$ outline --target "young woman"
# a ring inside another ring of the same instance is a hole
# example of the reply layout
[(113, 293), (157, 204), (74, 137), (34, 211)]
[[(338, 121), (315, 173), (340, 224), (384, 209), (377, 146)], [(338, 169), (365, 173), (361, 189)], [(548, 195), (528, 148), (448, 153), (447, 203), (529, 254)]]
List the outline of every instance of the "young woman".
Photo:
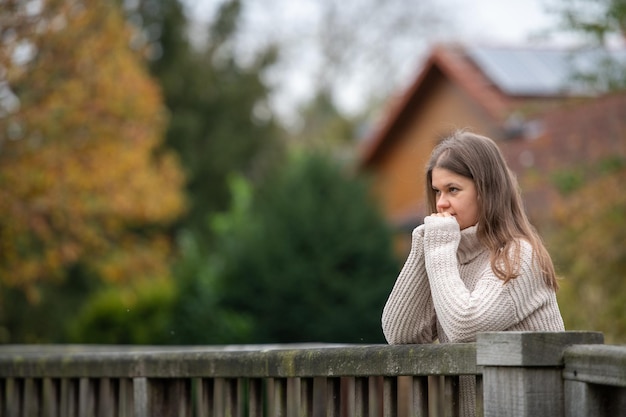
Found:
[[(459, 130), (440, 143), (434, 150), (426, 168), (426, 196), (430, 215), (413, 231), (411, 251), (383, 310), (382, 325), (384, 334), (389, 344), (407, 344), (439, 342), (475, 342), (477, 333), (489, 331), (564, 331), (564, 326), (556, 298), (557, 282), (552, 261), (540, 238), (527, 219), (516, 182), (496, 144), (489, 138)], [(474, 387), (472, 381), (465, 378), (461, 381), (461, 411), (464, 416), (474, 416)]]

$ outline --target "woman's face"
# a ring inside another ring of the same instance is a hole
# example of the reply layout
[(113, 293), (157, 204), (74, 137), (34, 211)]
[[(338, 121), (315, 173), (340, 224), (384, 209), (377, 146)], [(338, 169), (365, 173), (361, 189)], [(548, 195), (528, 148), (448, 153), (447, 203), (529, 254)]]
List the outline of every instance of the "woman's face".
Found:
[(478, 220), (478, 201), (476, 188), (472, 179), (456, 174), (446, 169), (434, 167), (432, 171), (432, 187), (435, 192), (436, 205), (438, 213), (447, 213), (453, 216), (459, 224), (461, 230), (476, 224)]

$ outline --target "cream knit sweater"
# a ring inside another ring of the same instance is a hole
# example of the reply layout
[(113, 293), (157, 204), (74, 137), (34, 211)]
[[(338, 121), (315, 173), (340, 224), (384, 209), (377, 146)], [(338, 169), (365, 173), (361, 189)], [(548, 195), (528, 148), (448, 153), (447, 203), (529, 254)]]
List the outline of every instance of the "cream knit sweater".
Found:
[[(491, 269), (489, 251), (480, 243), (476, 234), (477, 225), (460, 231), (455, 218), (430, 216), (425, 218), (425, 223), (413, 230), (411, 251), (400, 273), (384, 308), (382, 318), (383, 332), (389, 344), (414, 344), (431, 343), (438, 340), (442, 343), (475, 341), (477, 333), (488, 331), (564, 331), (564, 326), (554, 291), (546, 285), (532, 256), (532, 248), (528, 242), (521, 241), (521, 259), (519, 276), (505, 284)], [(474, 384), (464, 378), (461, 382), (461, 411), (463, 416), (474, 416)]]

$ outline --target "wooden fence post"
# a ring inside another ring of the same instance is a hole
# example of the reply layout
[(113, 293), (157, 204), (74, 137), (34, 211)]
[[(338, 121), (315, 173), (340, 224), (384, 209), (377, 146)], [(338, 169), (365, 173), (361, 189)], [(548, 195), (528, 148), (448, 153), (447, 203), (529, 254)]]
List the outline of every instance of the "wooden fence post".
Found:
[(537, 417), (541, 416), (564, 417), (563, 350), (569, 346), (579, 344), (603, 344), (603, 335), (598, 332), (492, 332), (479, 334), (477, 338), (477, 365), (483, 367), (483, 385), (484, 417)]

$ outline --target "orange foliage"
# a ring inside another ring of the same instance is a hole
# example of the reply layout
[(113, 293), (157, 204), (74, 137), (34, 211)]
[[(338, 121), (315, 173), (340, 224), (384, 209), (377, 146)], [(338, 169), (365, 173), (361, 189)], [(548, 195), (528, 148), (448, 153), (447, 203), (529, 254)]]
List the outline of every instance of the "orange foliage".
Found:
[[(162, 231), (164, 226), (176, 219), (184, 209), (182, 172), (173, 154), (163, 151), (157, 152), (165, 128), (166, 116), (158, 86), (150, 78), (138, 54), (129, 47), (132, 34), (113, 2), (87, 1), (42, 2), (42, 11), (37, 16), (13, 13), (14, 38), (0, 45), (0, 82), (3, 68), (8, 84), (19, 100), (19, 106), (4, 114), (0, 110), (0, 281), (7, 285), (22, 287), (36, 297), (36, 283), (42, 280), (62, 278), (66, 266), (79, 261), (89, 263), (107, 280), (115, 282), (167, 274), (167, 263), (170, 246)], [(25, 63), (15, 61), (15, 50), (28, 44), (35, 52)]]

